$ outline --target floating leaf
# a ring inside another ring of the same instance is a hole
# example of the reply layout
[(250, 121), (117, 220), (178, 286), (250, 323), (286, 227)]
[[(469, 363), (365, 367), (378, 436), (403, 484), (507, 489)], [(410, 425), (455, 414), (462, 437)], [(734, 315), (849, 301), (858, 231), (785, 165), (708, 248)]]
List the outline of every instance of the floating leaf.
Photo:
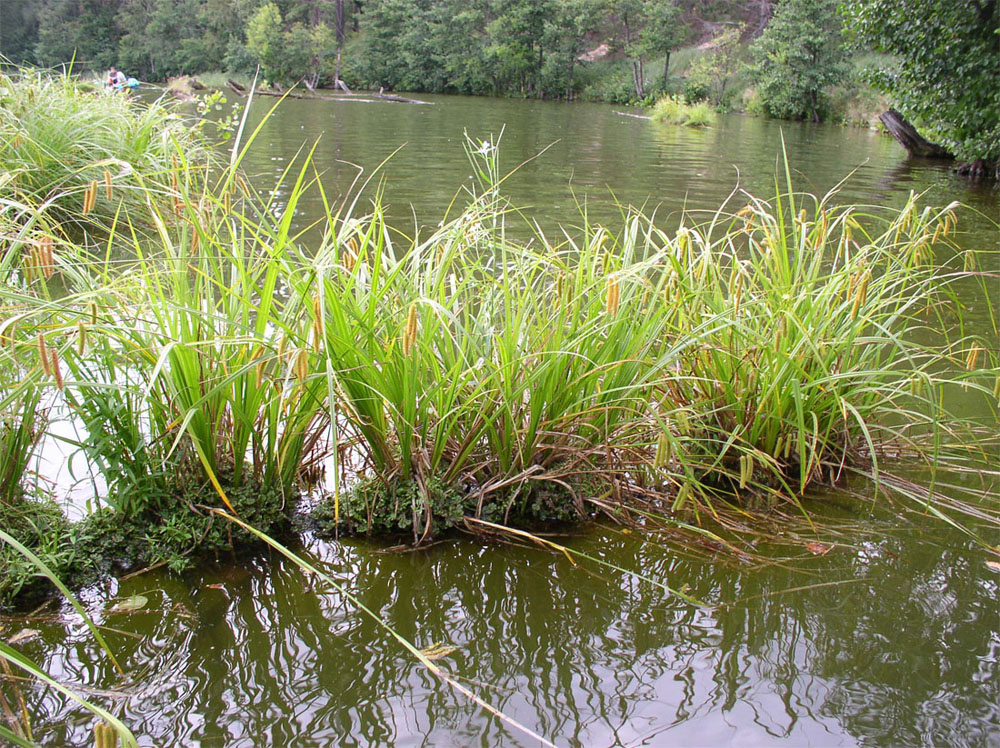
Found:
[(429, 660), (437, 660), (447, 656), (459, 649), (457, 646), (446, 645), (440, 642), (436, 642), (425, 648), (419, 651)]
[(120, 601), (113, 606), (108, 612), (112, 614), (125, 614), (137, 611), (145, 607), (148, 602), (148, 598), (143, 595), (134, 595)]
[(7, 643), (12, 646), (26, 642), (34, 639), (40, 637), (41, 633), (39, 630), (34, 629), (24, 628), (19, 631), (8, 639)]
[(808, 551), (815, 555), (824, 555), (830, 552), (835, 546), (816, 542), (808, 542), (804, 545)]

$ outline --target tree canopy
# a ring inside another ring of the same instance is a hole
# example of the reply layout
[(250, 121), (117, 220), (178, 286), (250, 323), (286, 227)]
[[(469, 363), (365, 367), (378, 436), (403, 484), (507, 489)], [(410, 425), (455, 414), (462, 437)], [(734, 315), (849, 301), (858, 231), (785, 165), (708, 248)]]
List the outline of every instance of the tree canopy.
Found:
[(751, 73), (758, 87), (763, 107), (771, 115), (779, 118), (820, 120), (826, 90), (845, 77), (843, 37), (837, 13), (837, 0), (785, 0), (779, 5), (771, 23), (751, 47)]
[(943, 146), (959, 159), (981, 163), (979, 168), (997, 170), (1000, 160), (1000, 22), (996, 0), (845, 0), (844, 9), (847, 26), (856, 43), (893, 56), (895, 63), (869, 71), (868, 77), (871, 83), (889, 95), (897, 109), (929, 138)]

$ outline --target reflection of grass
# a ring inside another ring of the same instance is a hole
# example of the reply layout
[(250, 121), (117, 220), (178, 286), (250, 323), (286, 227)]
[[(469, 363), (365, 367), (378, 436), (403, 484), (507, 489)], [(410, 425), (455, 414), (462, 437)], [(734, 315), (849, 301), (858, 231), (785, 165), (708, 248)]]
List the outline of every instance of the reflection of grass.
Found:
[[(8, 643), (0, 641), (0, 659), (7, 674), (11, 675), (10, 665), (14, 666), (32, 678), (54, 689), (86, 709), (100, 720), (95, 730), (98, 745), (117, 745), (120, 739), (122, 745), (137, 748), (138, 743), (127, 726), (105, 709), (82, 697), (71, 687), (53, 678), (34, 662)], [(90, 635), (120, 675), (123, 671), (98, 628), (80, 603), (63, 583), (56, 572), (38, 555), (7, 532), (0, 530), (0, 547), (16, 554), (34, 569), (35, 573), (47, 579), (60, 590), (88, 627)], [(0, 735), (14, 745), (32, 747), (34, 743), (29, 715), (16, 681), (13, 686), (20, 706), (20, 714), (15, 714), (9, 707), (7, 700), (0, 694), (5, 714), (5, 720), (0, 722)]]
[(696, 127), (706, 127), (714, 124), (716, 116), (714, 111), (708, 103), (704, 101), (693, 104), (688, 104), (678, 97), (663, 97), (653, 106), (652, 115), (653, 119), (663, 123)]

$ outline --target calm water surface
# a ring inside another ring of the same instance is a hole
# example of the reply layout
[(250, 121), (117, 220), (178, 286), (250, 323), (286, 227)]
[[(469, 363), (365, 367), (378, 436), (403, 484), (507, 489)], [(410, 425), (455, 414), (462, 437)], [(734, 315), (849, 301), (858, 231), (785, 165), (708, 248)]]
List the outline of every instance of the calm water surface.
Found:
[[(568, 560), (543, 551), (460, 538), (406, 553), (363, 541), (332, 543), (306, 536), (302, 552), (325, 567), (393, 627), (420, 647), (442, 646), (439, 664), (495, 706), (560, 746), (841, 745), (1000, 745), (1000, 575), (968, 537), (928, 519), (867, 514), (839, 493), (816, 498), (833, 527), (821, 539), (832, 549), (820, 556), (806, 527), (791, 527), (780, 545), (756, 547), (752, 562), (707, 548), (695, 554), (672, 542), (597, 525), (562, 540), (619, 568)], [(418, 665), (393, 640), (337, 593), (280, 558), (221, 559), (184, 576), (153, 572), (88, 592), (86, 599), (128, 671), (121, 679), (96, 655), (83, 626), (71, 616), (1, 626), (39, 628), (43, 636), (21, 647), (53, 673), (87, 686), (98, 701), (112, 697), (144, 746), (532, 746), (537, 744), (469, 703)], [(262, 188), (272, 182), (302, 145), (321, 134), (316, 159), (329, 194), (348, 196), (360, 167), (365, 179), (404, 142), (382, 171), (393, 221), (402, 226), (435, 225), (470, 172), (463, 151), (463, 132), (482, 138), (501, 136), (501, 158), (506, 168), (527, 162), (506, 184), (506, 193), (547, 231), (580, 221), (580, 204), (592, 219), (614, 226), (619, 204), (646, 206), (669, 224), (684, 209), (715, 209), (736, 187), (771, 195), (783, 137), (798, 189), (824, 193), (848, 177), (838, 200), (896, 206), (914, 189), (938, 205), (958, 199), (997, 219), (997, 192), (972, 188), (940, 167), (907, 165), (894, 142), (866, 131), (726, 117), (712, 130), (692, 131), (614, 114), (612, 106), (436, 97), (430, 106), (287, 101), (265, 126), (246, 163)], [(30, 690), (26, 695), (44, 745), (91, 746), (93, 721), (49, 690)], [(963, 242), (996, 247), (996, 228), (967, 210)], [(148, 596), (148, 607), (130, 615), (108, 613), (112, 598), (135, 594)], [(688, 591), (707, 605), (695, 607), (632, 575), (631, 570)], [(318, 213), (319, 205), (305, 203), (298, 220), (305, 227)], [(360, 195), (362, 207), (374, 192), (374, 182)], [(981, 479), (997, 496), (995, 477)]]

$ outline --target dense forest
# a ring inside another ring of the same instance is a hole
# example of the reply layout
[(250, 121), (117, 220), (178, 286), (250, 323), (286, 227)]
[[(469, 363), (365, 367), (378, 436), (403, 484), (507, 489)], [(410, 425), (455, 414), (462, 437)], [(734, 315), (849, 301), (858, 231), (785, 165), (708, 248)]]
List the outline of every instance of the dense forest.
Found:
[[(230, 75), (251, 74), (259, 67), (267, 82), (279, 88), (301, 83), (309, 87), (338, 85), (375, 89), (636, 102), (667, 94), (710, 103), (717, 109), (740, 109), (787, 119), (867, 121), (891, 104), (947, 153), (970, 163), (975, 172), (994, 172), (1000, 152), (1000, 88), (994, 79), (1000, 66), (1000, 24), (995, 0), (604, 0), (6, 0), (0, 6), (0, 53), (10, 62), (52, 67), (73, 60), (77, 68), (101, 71), (114, 64), (144, 81), (162, 81), (174, 75), (221, 71)], [(867, 102), (871, 112), (859, 114), (848, 111), (866, 90), (887, 98)]]
[[(251, 73), (259, 62), (272, 82), (287, 84), (304, 78), (311, 83), (329, 83), (337, 73), (337, 57), (341, 53), (341, 76), (351, 85), (372, 85), (409, 90), (564, 96), (578, 88), (578, 67), (605, 57), (628, 58), (640, 96), (645, 94), (645, 62), (653, 58), (660, 60), (681, 45), (710, 38), (730, 26), (747, 38), (764, 29), (774, 9), (770, 0), (498, 0), (135, 0), (4, 0), (2, 53), (12, 61), (51, 66), (72, 59), (95, 70), (117, 65), (146, 80), (165, 80), (168, 76), (214, 70)], [(808, 4), (833, 6), (830, 0)]]

